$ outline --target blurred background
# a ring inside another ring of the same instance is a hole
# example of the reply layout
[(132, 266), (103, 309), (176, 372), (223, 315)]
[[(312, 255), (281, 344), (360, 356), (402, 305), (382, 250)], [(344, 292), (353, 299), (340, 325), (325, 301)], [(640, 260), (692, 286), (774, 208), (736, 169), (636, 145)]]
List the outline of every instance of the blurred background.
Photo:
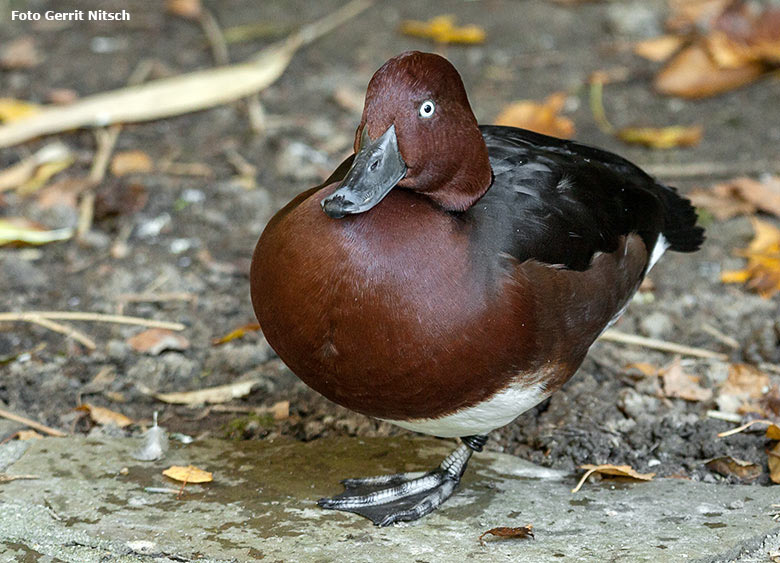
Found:
[[(350, 152), (369, 77), (385, 60), (407, 49), (434, 51), (448, 58), (460, 70), (478, 121), (529, 128), (615, 151), (694, 198), (709, 236), (704, 249), (692, 256), (666, 256), (616, 328), (624, 333), (695, 348), (677, 356), (649, 345), (597, 343), (579, 374), (556, 395), (501, 431), (490, 446), (548, 465), (570, 469), (582, 463), (631, 463), (636, 469), (700, 479), (769, 483), (773, 478), (763, 433), (741, 433), (723, 441), (715, 434), (755, 417), (776, 420), (780, 412), (780, 178), (780, 2), (689, 0), (584, 1), (522, 0), (361, 2), (274, 0), (64, 1), (0, 0), (0, 440), (23, 438), (29, 420), (65, 433), (136, 435), (148, 427), (155, 410), (163, 427), (195, 437), (316, 439), (323, 436), (400, 434), (404, 431), (340, 409), (306, 388), (278, 360), (254, 323), (246, 277), (254, 245), (268, 219), (294, 195), (323, 181)], [(757, 467), (748, 477), (701, 461), (730, 455)]]

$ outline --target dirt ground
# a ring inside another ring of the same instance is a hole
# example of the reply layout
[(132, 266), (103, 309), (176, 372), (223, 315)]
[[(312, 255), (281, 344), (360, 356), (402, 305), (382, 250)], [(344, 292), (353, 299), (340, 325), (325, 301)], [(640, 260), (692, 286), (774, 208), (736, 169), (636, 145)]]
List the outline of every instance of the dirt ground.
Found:
[[(650, 169), (693, 163), (724, 163), (758, 174), (769, 171), (753, 164), (780, 158), (780, 81), (776, 76), (711, 99), (688, 101), (659, 96), (650, 88), (655, 65), (631, 54), (631, 41), (661, 32), (665, 1), (607, 2), (566, 7), (542, 0), (421, 3), (404, 0), (379, 3), (341, 28), (298, 52), (281, 78), (259, 95), (267, 119), (264, 133), (252, 131), (244, 102), (164, 120), (123, 127), (115, 151), (143, 150), (157, 163), (154, 172), (117, 177), (109, 174), (98, 188), (94, 227), (85, 240), (22, 248), (0, 247), (0, 311), (62, 310), (116, 313), (184, 323), (188, 349), (152, 355), (135, 352), (126, 341), (143, 328), (101, 323), (72, 323), (98, 343), (94, 352), (54, 332), (25, 323), (0, 323), (0, 407), (68, 432), (139, 434), (157, 410), (164, 427), (193, 436), (269, 439), (283, 434), (306, 440), (335, 435), (366, 436), (402, 434), (403, 430), (346, 411), (309, 390), (286, 369), (257, 332), (218, 346), (211, 341), (253, 321), (247, 273), (254, 244), (270, 216), (295, 194), (321, 181), (349, 152), (361, 109), (358, 99), (375, 69), (391, 56), (407, 49), (438, 50), (460, 69), (479, 121), (488, 124), (505, 104), (516, 99), (541, 99), (557, 89), (570, 93), (563, 113), (575, 121), (578, 140), (613, 150)], [(726, 455), (756, 463), (764, 470), (755, 483), (768, 484), (766, 441), (762, 432), (747, 432), (723, 439), (715, 435), (736, 425), (707, 416), (732, 363), (780, 364), (780, 303), (719, 282), (720, 271), (742, 265), (732, 250), (745, 246), (753, 234), (748, 218), (741, 217), (722, 222), (708, 220), (706, 246), (694, 255), (668, 254), (651, 273), (654, 289), (630, 307), (616, 329), (726, 353), (729, 361), (682, 358), (685, 369), (716, 394), (714, 399), (696, 402), (662, 396), (656, 376), (638, 376), (625, 368), (633, 362), (668, 365), (671, 354), (606, 342), (597, 343), (577, 375), (554, 396), (498, 432), (488, 446), (549, 466), (570, 469), (584, 463), (630, 464), (638, 470), (708, 481), (735, 481), (708, 470), (705, 460)], [(45, 103), (56, 89), (71, 89), (81, 96), (123, 86), (140, 60), (153, 59), (158, 73), (178, 74), (215, 64), (200, 26), (142, 0), (77, 2), (79, 8), (127, 9), (131, 22), (2, 22), (0, 44), (27, 35), (33, 36), (43, 60), (31, 68), (0, 71), (0, 96)], [(241, 61), (301, 23), (319, 18), (342, 4), (338, 0), (252, 1), (205, 2), (223, 29), (254, 21), (272, 23), (266, 36), (230, 45), (230, 60)], [(658, 151), (626, 145), (599, 130), (588, 107), (587, 77), (595, 70), (628, 68), (628, 78), (606, 86), (605, 103), (611, 121), (624, 125), (704, 124), (702, 143), (688, 149)], [(241, 409), (290, 401), (290, 416), (278, 422), (267, 415), (165, 404), (148, 393), (186, 391), (230, 383), (243, 378), (260, 379), (251, 394), (228, 403)], [(481, 25), (488, 35), (484, 46), (442, 47), (397, 33), (401, 19), (425, 20), (442, 13), (456, 14), (461, 22)], [(0, 217), (22, 216), (52, 228), (75, 226), (79, 209), (68, 198), (27, 196), (11, 191), (0, 194)], [(54, 180), (82, 182), (94, 158), (96, 142), (91, 130), (57, 135), (76, 154), (76, 163)], [(120, 431), (95, 425), (76, 408), (82, 401), (107, 407), (140, 422)], [(40, 139), (0, 151), (1, 170), (53, 139)], [(159, 164), (167, 160), (205, 165), (208, 177), (165, 172)], [(717, 176), (680, 177), (671, 172), (662, 178), (684, 190), (713, 184)], [(128, 294), (186, 294), (187, 300), (127, 301)], [(234, 163), (236, 153), (257, 170), (251, 188)], [(65, 11), (74, 2), (29, 2), (29, 9)], [(707, 326), (737, 341), (730, 347)], [(768, 371), (772, 384), (780, 384), (780, 373)], [(16, 3), (0, 1), (0, 11)]]

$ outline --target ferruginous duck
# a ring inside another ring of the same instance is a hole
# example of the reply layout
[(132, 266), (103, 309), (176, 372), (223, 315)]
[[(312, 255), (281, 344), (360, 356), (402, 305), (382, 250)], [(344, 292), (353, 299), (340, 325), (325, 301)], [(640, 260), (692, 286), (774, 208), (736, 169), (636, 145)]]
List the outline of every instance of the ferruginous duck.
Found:
[(459, 437), (463, 443), (431, 472), (344, 480), (345, 492), (318, 502), (322, 507), (361, 514), (380, 526), (417, 519), (436, 509), (454, 493), (473, 451), (481, 451), (489, 432), (503, 426), (559, 389), (577, 370), (594, 340), (621, 315), (648, 271), (666, 250), (693, 252), (703, 243), (703, 232), (691, 203), (617, 154), (511, 127), (478, 126), (458, 72), (445, 58), (431, 53), (407, 52), (388, 60), (370, 80), (352, 154), (325, 182), (298, 195), (271, 219), (257, 243), (251, 268), (251, 291), (254, 310), (268, 342), (290, 369), (308, 385), (339, 405), (414, 431), (441, 437)]

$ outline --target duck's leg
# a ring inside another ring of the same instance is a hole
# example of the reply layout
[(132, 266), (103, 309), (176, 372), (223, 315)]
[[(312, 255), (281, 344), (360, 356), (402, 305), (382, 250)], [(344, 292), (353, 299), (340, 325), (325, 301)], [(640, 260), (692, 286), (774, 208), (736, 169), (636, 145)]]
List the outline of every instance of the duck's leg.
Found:
[(369, 519), (377, 526), (386, 526), (395, 522), (416, 520), (438, 508), (450, 497), (458, 484), (474, 451), (481, 451), (487, 440), (487, 435), (461, 437), (463, 444), (446, 457), (439, 467), (426, 473), (422, 472), (404, 473), (373, 477), (347, 479), (341, 482), (345, 488), (344, 492), (332, 498), (319, 499), (318, 504), (323, 508), (356, 513)]

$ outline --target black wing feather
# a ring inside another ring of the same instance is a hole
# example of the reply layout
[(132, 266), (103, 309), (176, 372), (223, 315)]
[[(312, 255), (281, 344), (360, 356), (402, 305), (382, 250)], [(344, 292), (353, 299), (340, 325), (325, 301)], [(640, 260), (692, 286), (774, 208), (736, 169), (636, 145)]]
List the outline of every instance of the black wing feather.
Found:
[(703, 229), (696, 227), (695, 209), (672, 188), (658, 183), (643, 171), (620, 156), (571, 141), (566, 141), (520, 129), (496, 126), (480, 126), (488, 148), (494, 175), (493, 186), (463, 217), (477, 227), (471, 231), (480, 239), (477, 246), (489, 254), (504, 252), (521, 261), (532, 259), (577, 270), (587, 270), (594, 253), (616, 251), (621, 235), (637, 233), (650, 251), (662, 232), (673, 250), (692, 251), (699, 247), (703, 239)]

